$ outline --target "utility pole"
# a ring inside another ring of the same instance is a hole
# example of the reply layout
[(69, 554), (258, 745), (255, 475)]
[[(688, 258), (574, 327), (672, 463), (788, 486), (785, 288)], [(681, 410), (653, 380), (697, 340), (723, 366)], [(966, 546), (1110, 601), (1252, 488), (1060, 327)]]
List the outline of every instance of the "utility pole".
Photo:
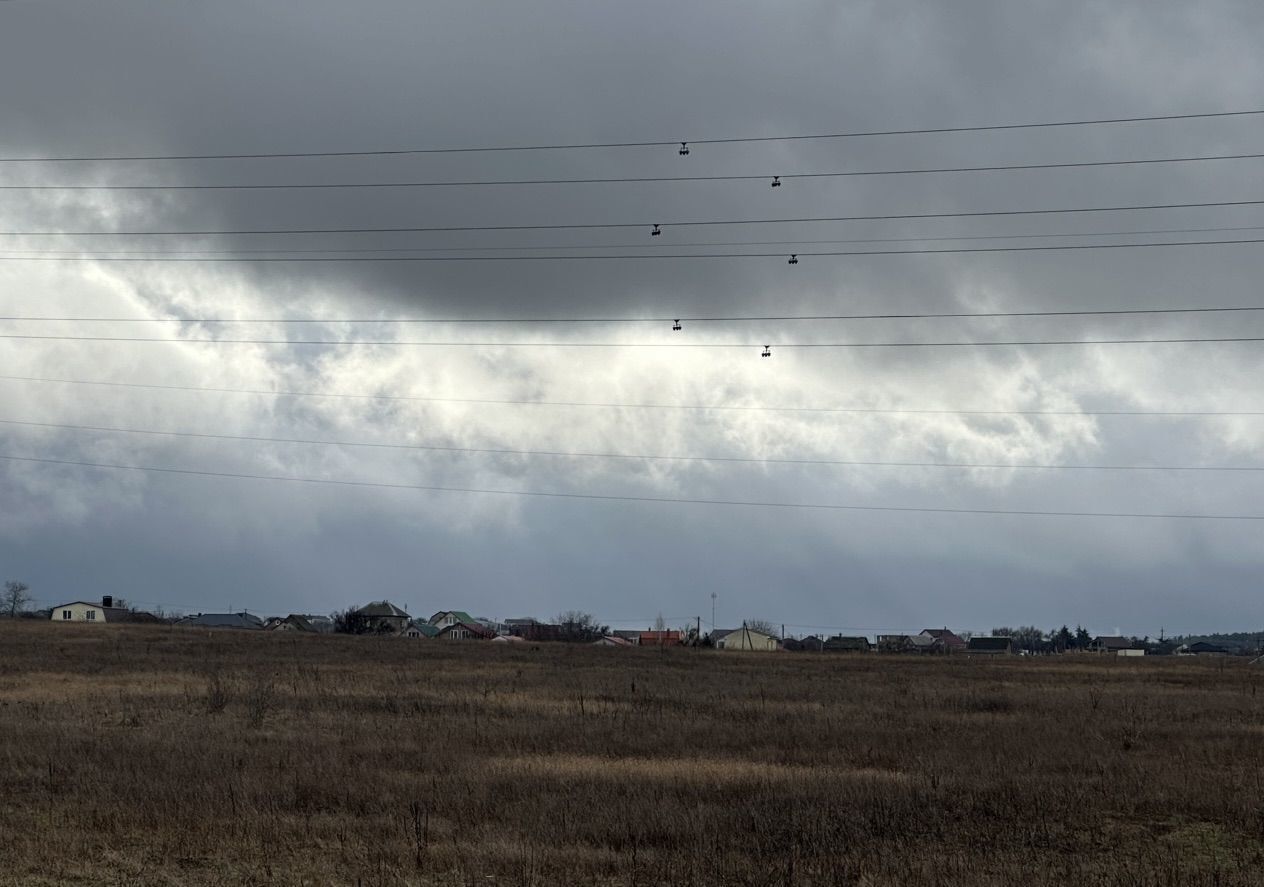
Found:
[(695, 646), (699, 645), (701, 640), (700, 621), (700, 616), (696, 616), (695, 642)]
[(716, 601), (717, 595), (714, 591), (711, 593), (712, 607), (712, 613), (711, 628), (713, 632), (716, 630)]

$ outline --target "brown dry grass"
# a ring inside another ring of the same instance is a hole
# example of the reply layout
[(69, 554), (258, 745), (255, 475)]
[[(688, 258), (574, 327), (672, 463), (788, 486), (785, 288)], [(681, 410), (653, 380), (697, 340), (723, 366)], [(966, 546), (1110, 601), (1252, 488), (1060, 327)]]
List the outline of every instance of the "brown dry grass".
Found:
[(1066, 659), (994, 661), (605, 649), (558, 645), (518, 646), (6, 622), (0, 624), (0, 884), (525, 884), (1161, 884), (1264, 884), (1264, 669), (1236, 661)]

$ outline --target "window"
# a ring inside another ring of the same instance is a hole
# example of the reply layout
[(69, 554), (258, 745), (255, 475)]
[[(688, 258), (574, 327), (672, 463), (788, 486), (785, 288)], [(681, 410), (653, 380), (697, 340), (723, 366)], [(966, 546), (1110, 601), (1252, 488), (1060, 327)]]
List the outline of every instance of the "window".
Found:
[(62, 620), (70, 620), (73, 618), (73, 614), (71, 610), (62, 610)]
[(85, 618), (89, 621), (95, 621), (97, 613), (97, 611), (93, 610), (88, 610), (85, 614)]

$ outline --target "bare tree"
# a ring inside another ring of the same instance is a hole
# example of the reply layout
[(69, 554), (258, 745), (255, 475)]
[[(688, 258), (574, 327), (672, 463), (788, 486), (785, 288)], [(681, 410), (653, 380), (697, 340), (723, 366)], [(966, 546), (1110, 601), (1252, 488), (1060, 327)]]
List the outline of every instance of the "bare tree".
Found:
[(779, 636), (779, 629), (772, 622), (762, 619), (748, 619), (744, 621), (744, 626), (750, 630), (774, 637)]
[(589, 641), (598, 639), (609, 632), (608, 626), (600, 625), (592, 614), (576, 610), (570, 610), (558, 614), (556, 620), (561, 629), (562, 639), (570, 641)]
[(26, 606), (31, 600), (29, 593), (29, 586), (22, 582), (15, 580), (5, 581), (3, 593), (0, 597), (0, 608), (6, 611), (10, 618), (16, 618), (18, 614), (24, 611)]

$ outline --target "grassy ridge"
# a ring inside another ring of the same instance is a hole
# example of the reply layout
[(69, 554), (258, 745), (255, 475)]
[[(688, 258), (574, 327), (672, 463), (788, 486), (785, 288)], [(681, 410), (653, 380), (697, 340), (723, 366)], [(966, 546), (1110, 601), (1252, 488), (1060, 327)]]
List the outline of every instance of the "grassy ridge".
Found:
[(1264, 884), (1264, 669), (1241, 662), (1073, 657), (995, 661), (603, 649), (545, 643), (531, 647), (150, 628), (3, 623), (0, 632), (0, 883), (35, 884), (921, 884)]

